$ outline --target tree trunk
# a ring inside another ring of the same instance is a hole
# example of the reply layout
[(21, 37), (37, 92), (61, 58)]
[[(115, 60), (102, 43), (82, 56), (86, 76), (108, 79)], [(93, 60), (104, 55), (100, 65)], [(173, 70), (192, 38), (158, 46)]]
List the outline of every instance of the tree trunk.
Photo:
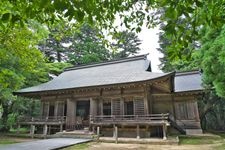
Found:
[(9, 113), (8, 105), (4, 105), (3, 103), (2, 107), (3, 107), (2, 122), (3, 126), (0, 130), (1, 132), (5, 132), (9, 131), (10, 127), (9, 129), (9, 126), (7, 126), (7, 122)]

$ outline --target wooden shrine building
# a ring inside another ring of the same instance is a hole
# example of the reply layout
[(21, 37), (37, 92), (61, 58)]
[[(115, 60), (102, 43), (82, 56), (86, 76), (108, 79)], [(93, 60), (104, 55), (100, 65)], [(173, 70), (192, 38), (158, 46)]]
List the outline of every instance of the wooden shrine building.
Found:
[(85, 128), (99, 133), (103, 136), (115, 136), (116, 133), (120, 137), (135, 137), (139, 138), (156, 137), (163, 137), (165, 140), (167, 132), (179, 132), (189, 134), (198, 133), (202, 133), (199, 117), (197, 100), (201, 95), (203, 89), (201, 85), (201, 76), (198, 71), (184, 72), (157, 73), (151, 72), (151, 67), (146, 55), (142, 55), (133, 57), (105, 62), (68, 68), (59, 76), (48, 82), (40, 85), (19, 90), (15, 94), (21, 96), (39, 98), (41, 102), (41, 115), (39, 118), (25, 119), (19, 123), (23, 124), (38, 125), (44, 125), (44, 133), (47, 134), (47, 129), (52, 126), (56, 125), (60, 126), (60, 130), (81, 130)]

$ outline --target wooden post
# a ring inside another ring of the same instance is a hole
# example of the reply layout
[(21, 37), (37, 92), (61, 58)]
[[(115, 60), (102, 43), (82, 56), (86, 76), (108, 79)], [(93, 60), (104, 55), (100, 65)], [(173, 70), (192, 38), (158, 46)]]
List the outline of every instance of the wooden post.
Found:
[(144, 96), (144, 111), (145, 115), (149, 114), (149, 107), (148, 109), (149, 105), (148, 103), (149, 91), (149, 86), (147, 85), (145, 86), (144, 87), (144, 93), (145, 91)]
[(99, 141), (100, 133), (100, 127), (98, 125), (97, 130), (97, 141)]
[(118, 141), (118, 128), (119, 127), (115, 126), (115, 142), (117, 145)]
[(176, 112), (175, 107), (174, 94), (171, 95), (172, 99), (172, 103), (173, 113), (174, 121), (176, 121)]
[(153, 102), (152, 91), (152, 87), (150, 84), (147, 89), (148, 89), (147, 92), (148, 105), (149, 109), (149, 114), (152, 114), (153, 112)]
[(113, 125), (113, 138), (115, 138), (115, 127), (117, 126)]
[(63, 122), (61, 122), (60, 127), (60, 132), (63, 132)]
[(95, 126), (92, 126), (92, 132), (95, 133)]
[(48, 135), (49, 134), (50, 136), (51, 132), (51, 125), (49, 125)]
[(163, 124), (163, 140), (166, 140), (167, 139), (166, 132), (166, 124)]
[(75, 100), (67, 99), (67, 111), (66, 124), (66, 128), (72, 130), (70, 129), (74, 129), (76, 122), (76, 106), (77, 104)]
[(137, 125), (137, 139), (140, 139), (140, 127), (141, 126)]
[(58, 111), (58, 107), (59, 103), (58, 105), (59, 102), (57, 101), (56, 100), (55, 104), (54, 108), (55, 107), (54, 112), (54, 116), (57, 120)]
[(43, 133), (45, 139), (47, 137), (48, 127), (46, 123), (43, 128)]
[(34, 137), (35, 126), (33, 125), (31, 125), (30, 132), (31, 138), (35, 138)]

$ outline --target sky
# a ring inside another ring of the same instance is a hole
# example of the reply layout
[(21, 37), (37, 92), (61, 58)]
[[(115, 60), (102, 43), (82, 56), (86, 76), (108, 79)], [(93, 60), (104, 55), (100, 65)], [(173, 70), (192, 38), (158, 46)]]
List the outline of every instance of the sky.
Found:
[[(163, 72), (159, 69), (158, 65), (160, 64), (159, 58), (163, 56), (163, 54), (158, 51), (157, 52), (157, 48), (159, 48), (159, 42), (158, 44), (159, 37), (157, 33), (159, 33), (160, 32), (159, 27), (155, 27), (154, 29), (149, 29), (144, 25), (140, 28), (142, 29), (140, 33), (137, 34), (139, 38), (142, 42), (142, 43), (140, 46), (141, 51), (140, 51), (139, 55), (144, 54), (145, 54), (149, 53), (148, 58), (151, 62), (152, 72)], [(126, 29), (125, 25), (120, 25), (122, 21), (119, 16), (120, 15), (116, 15), (116, 19), (115, 20), (114, 25), (118, 27), (118, 31), (121, 30), (126, 30)]]
[(138, 34), (139, 39), (142, 40), (142, 44), (140, 46), (141, 49), (140, 54), (145, 54), (149, 53), (148, 58), (151, 62), (152, 72), (163, 72), (159, 69), (158, 65), (160, 64), (159, 58), (163, 56), (163, 54), (158, 51), (157, 52), (157, 48), (159, 48), (159, 44), (158, 42), (159, 38), (157, 33), (159, 33), (159, 29), (158, 28), (150, 29), (145, 28), (147, 27), (142, 27), (142, 31)]

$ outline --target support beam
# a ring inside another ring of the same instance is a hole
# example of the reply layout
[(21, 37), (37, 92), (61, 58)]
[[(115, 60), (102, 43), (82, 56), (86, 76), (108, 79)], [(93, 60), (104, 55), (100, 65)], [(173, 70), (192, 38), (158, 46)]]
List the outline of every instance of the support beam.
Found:
[(46, 123), (43, 128), (43, 135), (45, 139), (47, 137), (48, 127)]
[(176, 121), (176, 114), (175, 105), (174, 98), (174, 94), (171, 95), (172, 99), (172, 103), (173, 113), (174, 121)]
[(30, 132), (31, 138), (35, 138), (34, 137), (35, 126), (33, 125), (31, 125)]
[(141, 126), (137, 125), (137, 131), (136, 129), (137, 133), (137, 139), (140, 139), (140, 127)]
[(166, 140), (167, 139), (166, 132), (167, 128), (166, 124), (163, 124), (163, 140)]
[(50, 136), (51, 132), (51, 125), (49, 125), (48, 133)]
[(154, 113), (153, 112), (153, 101), (152, 90), (152, 86), (150, 85), (148, 86), (147, 87), (147, 93), (148, 105), (149, 109), (148, 107), (149, 113), (150, 114)]
[(115, 142), (117, 145), (118, 141), (118, 128), (119, 127), (115, 126)]
[(115, 127), (117, 126), (113, 125), (113, 138), (115, 138)]
[(59, 102), (57, 101), (56, 100), (55, 104), (54, 108), (55, 106), (54, 112), (54, 116), (57, 117), (58, 113), (58, 108)]
[(144, 91), (145, 92), (144, 97), (144, 112), (146, 115), (149, 114), (149, 106), (148, 102), (149, 92), (149, 86), (145, 86)]
[(98, 125), (97, 130), (97, 141), (99, 141), (100, 135), (100, 127)]
[(77, 105), (75, 100), (69, 99), (67, 99), (67, 112), (66, 125), (66, 129), (73, 130), (75, 128), (76, 118), (76, 105)]
[(61, 123), (60, 126), (60, 132), (63, 132), (63, 123)]

